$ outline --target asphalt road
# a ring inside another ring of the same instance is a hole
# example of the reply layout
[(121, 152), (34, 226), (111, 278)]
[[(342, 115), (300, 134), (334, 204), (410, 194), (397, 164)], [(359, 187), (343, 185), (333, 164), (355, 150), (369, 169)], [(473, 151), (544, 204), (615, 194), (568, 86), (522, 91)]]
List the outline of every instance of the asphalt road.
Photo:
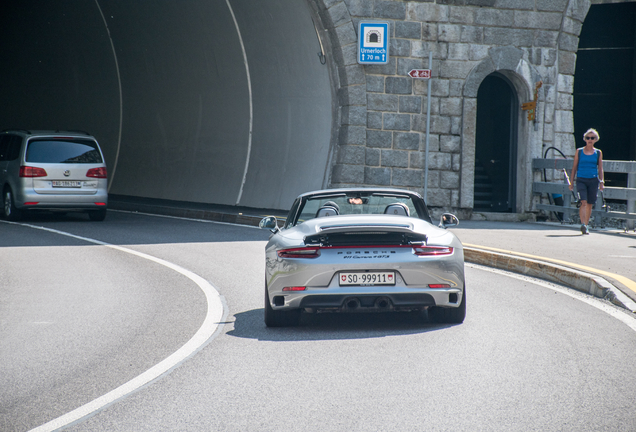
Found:
[[(76, 431), (154, 431), (158, 430), (253, 431), (422, 431), (467, 431), (636, 430), (636, 378), (632, 360), (636, 352), (636, 321), (622, 311), (602, 301), (552, 285), (473, 266), (467, 267), (468, 309), (466, 323), (456, 326), (431, 325), (413, 314), (381, 315), (324, 315), (304, 317), (300, 328), (267, 329), (262, 322), (263, 248), (268, 233), (251, 228), (110, 211), (105, 223), (93, 223), (79, 217), (33, 219), (26, 223), (97, 240), (156, 257), (202, 277), (222, 295), (224, 318), (214, 323), (219, 330), (202, 343), (201, 348), (156, 379), (67, 429)], [(192, 279), (161, 263), (108, 246), (31, 227), (0, 222), (0, 431), (25, 431), (54, 419), (114, 389), (157, 364), (187, 343), (206, 320), (206, 296)]]

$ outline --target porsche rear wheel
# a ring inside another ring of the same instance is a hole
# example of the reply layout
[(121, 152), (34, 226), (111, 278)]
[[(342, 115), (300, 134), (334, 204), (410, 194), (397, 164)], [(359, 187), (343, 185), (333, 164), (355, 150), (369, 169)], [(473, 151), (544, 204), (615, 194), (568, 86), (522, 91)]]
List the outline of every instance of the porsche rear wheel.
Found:
[(466, 296), (465, 283), (461, 302), (459, 307), (454, 308), (432, 307), (428, 310), (429, 319), (433, 322), (437, 323), (452, 324), (462, 324), (466, 315)]
[(267, 327), (280, 327), (297, 326), (299, 323), (301, 310), (297, 309), (289, 311), (280, 311), (274, 310), (271, 306), (269, 299), (268, 291), (266, 285), (265, 289), (264, 312), (264, 320)]

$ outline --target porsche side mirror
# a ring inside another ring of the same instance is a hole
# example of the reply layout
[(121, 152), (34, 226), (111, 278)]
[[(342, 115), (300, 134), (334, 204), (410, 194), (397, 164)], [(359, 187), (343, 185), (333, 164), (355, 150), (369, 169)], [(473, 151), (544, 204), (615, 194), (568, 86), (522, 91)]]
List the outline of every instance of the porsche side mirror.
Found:
[(439, 227), (445, 229), (449, 227), (453, 227), (458, 225), (460, 223), (459, 222), (458, 218), (454, 215), (450, 213), (443, 213), (440, 219)]
[(275, 216), (269, 216), (262, 219), (259, 224), (259, 228), (264, 229), (268, 229), (272, 231), (273, 232), (277, 232), (278, 228), (277, 220)]

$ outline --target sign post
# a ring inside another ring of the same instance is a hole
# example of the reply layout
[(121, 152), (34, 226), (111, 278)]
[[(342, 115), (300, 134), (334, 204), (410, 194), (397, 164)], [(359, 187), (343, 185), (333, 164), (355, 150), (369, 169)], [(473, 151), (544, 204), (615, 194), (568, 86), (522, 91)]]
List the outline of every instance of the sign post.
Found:
[(358, 64), (387, 64), (389, 60), (389, 22), (361, 22), (359, 23), (358, 40)]
[(425, 159), (424, 173), (423, 196), (425, 203), (427, 199), (428, 173), (429, 149), (430, 132), (429, 134), (430, 124), (431, 98), (431, 88), (432, 66), (432, 52), (429, 52), (429, 62), (428, 69), (413, 69), (407, 74), (411, 77), (417, 79), (428, 79), (427, 96), (427, 104), (426, 127), (426, 136)]
[(407, 74), (413, 78), (422, 79), (428, 79), (427, 94), (427, 103), (426, 126), (426, 137), (425, 158), (424, 175), (423, 196), (425, 203), (427, 199), (428, 175), (429, 149), (430, 135), (430, 122), (431, 100), (431, 90), (432, 52), (429, 52), (429, 62), (428, 69), (413, 69)]
[(427, 88), (427, 109), (426, 132), (425, 167), (424, 192), (424, 199), (426, 203), (427, 198), (428, 176), (429, 155), (430, 127), (431, 98), (431, 85), (432, 81), (430, 78), (430, 70), (432, 70), (432, 50), (429, 53), (429, 76)]

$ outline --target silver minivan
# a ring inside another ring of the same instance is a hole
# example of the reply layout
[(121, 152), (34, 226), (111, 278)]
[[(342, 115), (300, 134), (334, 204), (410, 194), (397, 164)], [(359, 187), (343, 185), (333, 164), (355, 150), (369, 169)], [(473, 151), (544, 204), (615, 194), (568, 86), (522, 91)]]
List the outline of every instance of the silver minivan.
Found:
[(101, 150), (95, 138), (85, 132), (49, 131), (5, 130), (0, 133), (0, 187), (2, 191), (3, 215), (8, 220), (19, 220), (25, 212), (45, 210), (49, 211), (66, 212), (80, 211), (87, 212), (91, 220), (98, 221), (104, 220), (107, 209), (107, 170)]

